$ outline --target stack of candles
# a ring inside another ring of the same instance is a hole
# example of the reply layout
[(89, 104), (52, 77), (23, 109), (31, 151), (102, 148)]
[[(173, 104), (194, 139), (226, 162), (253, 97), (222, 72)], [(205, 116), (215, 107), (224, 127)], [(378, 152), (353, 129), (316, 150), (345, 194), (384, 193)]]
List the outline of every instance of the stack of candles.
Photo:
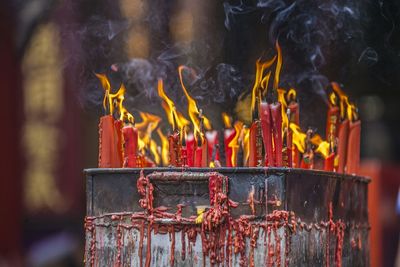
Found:
[[(361, 124), (354, 105), (350, 102), (337, 83), (332, 83), (326, 122), (325, 140), (312, 129), (303, 132), (300, 127), (300, 108), (297, 98), (296, 90), (292, 88), (288, 90), (279, 87), (279, 78), (282, 65), (282, 56), (280, 48), (276, 43), (277, 54), (269, 60), (256, 62), (256, 71), (254, 85), (247, 99), (250, 104), (251, 122), (247, 124), (238, 120), (233, 123), (232, 116), (226, 113), (222, 114), (224, 129), (220, 132), (212, 129), (211, 122), (189, 93), (183, 79), (184, 74), (195, 76), (194, 70), (184, 66), (178, 68), (180, 83), (188, 104), (187, 112), (190, 121), (180, 112), (164, 90), (163, 79), (158, 79), (157, 90), (170, 127), (170, 133), (165, 135), (159, 126), (160, 118), (149, 113), (141, 113), (142, 122), (136, 125), (133, 117), (123, 106), (125, 89), (123, 84), (116, 93), (112, 94), (110, 84), (105, 75), (97, 74), (105, 91), (103, 106), (107, 114), (100, 118), (99, 131), (100, 135), (99, 154), (99, 167), (105, 168), (136, 167), (140, 168), (157, 166), (192, 167), (283, 167), (326, 170), (340, 173), (357, 174), (359, 167), (360, 141)], [(156, 130), (161, 145), (153, 138), (151, 133)]]

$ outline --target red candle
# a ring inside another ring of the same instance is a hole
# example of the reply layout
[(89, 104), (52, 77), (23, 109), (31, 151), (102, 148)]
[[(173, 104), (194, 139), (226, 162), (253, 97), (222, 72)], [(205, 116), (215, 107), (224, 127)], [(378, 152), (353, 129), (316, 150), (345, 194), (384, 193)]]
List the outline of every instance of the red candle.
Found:
[[(218, 136), (218, 132), (214, 130), (212, 131), (207, 131), (205, 135), (207, 140), (208, 146), (208, 158), (214, 160), (219, 161), (220, 158), (219, 151), (217, 148), (217, 147), (219, 143)], [(215, 158), (213, 159), (213, 155), (215, 149)]]
[(169, 151), (170, 165), (173, 166), (180, 166), (180, 156), (181, 158), (180, 151), (180, 139), (179, 141), (180, 136), (179, 133), (175, 132), (168, 137), (169, 143)]
[(306, 144), (305, 153), (303, 153), (302, 159), (300, 164), (300, 168), (305, 169), (314, 169), (314, 153), (312, 149), (311, 136), (312, 138), (313, 132), (310, 128), (306, 133)]
[(264, 142), (265, 158), (265, 166), (269, 166), (270, 167), (275, 166), (274, 155), (273, 156), (272, 135), (272, 128), (270, 107), (268, 103), (263, 101), (260, 105), (261, 124), (263, 141)]
[(115, 121), (112, 115), (107, 115), (100, 118), (99, 129), (99, 155), (98, 164), (99, 168), (118, 168), (122, 167), (122, 151), (118, 147), (118, 145), (123, 143), (118, 135), (114, 122)]
[(124, 127), (123, 127), (122, 131), (124, 139), (124, 160), (123, 167), (133, 168), (137, 167), (137, 156), (138, 138), (138, 134), (137, 129), (132, 126), (133, 125), (128, 125)]
[(187, 164), (189, 167), (193, 167), (194, 165), (194, 158), (195, 146), (195, 142), (194, 135), (192, 134), (188, 134), (186, 140), (187, 159)]
[(202, 144), (196, 147), (194, 155), (194, 167), (208, 167), (208, 147), (206, 139), (204, 139)]
[(351, 174), (357, 174), (359, 170), (360, 158), (360, 142), (361, 126), (361, 122), (358, 120), (354, 122), (350, 122), (349, 127), (348, 143), (347, 150), (346, 169), (346, 173)]
[[(288, 157), (288, 166), (291, 167), (295, 168), (299, 167), (300, 155), (300, 154), (296, 146), (293, 145), (293, 134), (289, 126), (288, 127), (287, 141)], [(290, 116), (289, 117), (289, 123), (291, 122), (297, 124), (295, 125), (299, 125), (300, 121), (299, 118), (299, 114), (298, 103), (294, 102), (291, 102), (288, 107), (289, 112)]]
[(337, 137), (337, 132), (339, 124), (339, 117), (340, 111), (338, 107), (336, 106), (330, 106), (328, 110), (327, 116), (326, 127), (326, 139), (329, 140), (330, 140), (331, 136), (330, 138), (331, 134), (333, 139)]
[(224, 143), (225, 159), (226, 167), (232, 167), (232, 154), (233, 152), (231, 147), (229, 147), (229, 143), (232, 141), (236, 134), (235, 129), (229, 128), (224, 130)]
[(273, 139), (275, 147), (274, 153), (275, 155), (275, 166), (283, 166), (283, 161), (282, 152), (283, 148), (282, 131), (282, 115), (281, 110), (282, 108), (281, 103), (278, 102), (271, 105), (272, 128), (273, 132)]
[(262, 153), (261, 128), (261, 124), (260, 120), (255, 120), (252, 124), (250, 128), (249, 145), (249, 161), (248, 166), (251, 167), (255, 167), (260, 165), (262, 161)]
[(347, 120), (342, 121), (339, 126), (338, 137), (338, 151), (337, 149), (338, 157), (338, 164), (336, 167), (336, 171), (339, 173), (344, 173), (347, 157), (348, 136), (349, 126), (349, 121)]
[(333, 153), (331, 153), (326, 159), (325, 157), (324, 164), (324, 170), (327, 171), (333, 171), (334, 169), (335, 154)]
[(121, 120), (115, 120), (114, 122), (115, 136), (116, 146), (117, 156), (117, 160), (119, 168), (121, 168), (123, 165), (124, 156), (123, 139), (122, 131), (123, 123)]

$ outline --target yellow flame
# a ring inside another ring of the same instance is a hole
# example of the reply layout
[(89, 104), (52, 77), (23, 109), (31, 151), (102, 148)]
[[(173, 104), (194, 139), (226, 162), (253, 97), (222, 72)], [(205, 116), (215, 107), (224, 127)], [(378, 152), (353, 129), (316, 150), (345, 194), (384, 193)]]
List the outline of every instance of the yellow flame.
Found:
[(167, 138), (162, 132), (160, 128), (159, 129), (158, 127), (157, 132), (160, 138), (161, 142), (161, 156), (162, 162), (164, 166), (168, 166), (169, 164), (169, 143)]
[(184, 66), (180, 66), (179, 65), (178, 70), (181, 86), (187, 99), (188, 103), (188, 113), (193, 125), (195, 138), (197, 138), (197, 136), (200, 136), (202, 141), (204, 138), (200, 128), (200, 120), (199, 116), (201, 115), (201, 119), (203, 120), (203, 124), (206, 129), (209, 130), (211, 129), (211, 124), (209, 120), (203, 115), (205, 114), (200, 114), (200, 112), (195, 101), (189, 94), (183, 82), (183, 77), (182, 73), (184, 69), (190, 70), (193, 74), (192, 70)]
[(231, 163), (234, 168), (237, 164), (237, 155), (239, 147), (239, 145), (238, 141), (242, 131), (243, 127), (243, 123), (239, 121), (238, 121), (234, 123), (235, 135), (231, 141), (229, 142), (228, 147), (232, 148)]
[(163, 107), (166, 113), (167, 117), (168, 120), (173, 129), (174, 131), (176, 126), (181, 130), (186, 126), (189, 125), (189, 121), (179, 112), (178, 112), (174, 103), (173, 102), (165, 93), (162, 79), (158, 79), (158, 92), (159, 96), (163, 99), (162, 107)]
[(107, 109), (107, 103), (108, 101), (109, 111), (110, 109), (110, 114), (112, 114), (113, 104), (109, 97), (109, 95), (111, 90), (111, 86), (107, 77), (103, 74), (99, 74), (95, 73), (96, 77), (100, 80), (102, 86), (105, 92), (103, 100), (103, 106), (106, 111)]
[(282, 56), (281, 49), (279, 45), (278, 41), (276, 41), (276, 45), (277, 55), (277, 63), (275, 73), (273, 88), (275, 90), (277, 90), (279, 85), (279, 81), (280, 73), (282, 66)]
[(209, 168), (215, 168), (215, 164), (214, 161), (210, 161), (209, 166)]
[(278, 102), (282, 103), (281, 104), (282, 123), (282, 138), (284, 134), (284, 133), (288, 127), (289, 123), (289, 120), (286, 112), (287, 108), (287, 103), (285, 97), (285, 93), (287, 92), (283, 89), (279, 89), (277, 90), (278, 94)]
[(227, 113), (223, 112), (222, 115), (223, 122), (226, 129), (232, 128), (231, 118)]
[(269, 71), (266, 75), (264, 75), (264, 71), (268, 68), (275, 62), (276, 58), (276, 56), (274, 56), (271, 60), (263, 62), (259, 59), (256, 62), (256, 73), (254, 83), (252, 90), (251, 103), (251, 111), (253, 112), (256, 107), (256, 98), (260, 96), (260, 87), (264, 89), (263, 94), (265, 94), (267, 89), (269, 78), (271, 74)]
[(149, 143), (150, 151), (153, 156), (154, 160), (157, 165), (159, 165), (161, 160), (160, 156), (158, 152), (158, 147), (156, 142), (152, 139), (150, 139)]
[(336, 106), (337, 102), (336, 98), (336, 94), (333, 92), (332, 92), (329, 97), (330, 103), (331, 105)]
[(358, 116), (357, 111), (355, 105), (349, 102), (348, 96), (344, 93), (340, 87), (336, 82), (332, 82), (332, 87), (335, 93), (339, 96), (340, 102), (340, 111), (341, 117), (343, 120), (347, 114), (347, 117), (350, 121), (359, 119), (358, 118)]
[(250, 153), (250, 129), (246, 127), (243, 127), (242, 130), (243, 149), (243, 153), (244, 161), (247, 162), (248, 162)]
[(300, 127), (296, 124), (291, 122), (290, 124), (290, 128), (292, 132), (292, 141), (294, 145), (295, 145), (299, 152), (304, 153), (306, 144), (306, 138), (307, 138), (306, 134), (302, 132)]
[(314, 151), (320, 154), (325, 158), (326, 158), (329, 156), (330, 152), (330, 143), (324, 140), (317, 134), (311, 138), (311, 143), (317, 146), (316, 150)]
[(288, 92), (286, 96), (287, 98), (287, 102), (296, 101), (297, 95), (297, 93), (295, 89), (293, 88), (291, 88)]
[[(142, 122), (136, 124), (136, 127), (138, 130), (143, 132), (148, 131), (152, 132), (153, 131), (157, 128), (161, 120), (161, 118), (153, 114), (142, 112), (140, 112), (140, 117), (142, 118)], [(149, 127), (150, 125), (150, 129)]]

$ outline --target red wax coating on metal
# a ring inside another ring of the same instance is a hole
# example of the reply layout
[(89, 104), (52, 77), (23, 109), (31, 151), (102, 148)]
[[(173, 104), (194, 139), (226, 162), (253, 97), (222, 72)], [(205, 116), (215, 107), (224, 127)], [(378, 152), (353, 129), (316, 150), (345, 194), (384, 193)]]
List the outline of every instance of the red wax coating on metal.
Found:
[(361, 127), (361, 123), (359, 120), (354, 122), (350, 122), (349, 127), (348, 143), (347, 150), (346, 171), (346, 173), (351, 174), (357, 174), (359, 170), (360, 160), (360, 141)]
[(270, 107), (268, 103), (263, 101), (260, 105), (260, 111), (262, 134), (264, 144), (265, 156), (265, 166), (269, 166), (270, 167), (275, 166), (275, 162), (273, 153), (272, 138), (272, 127)]
[(212, 131), (207, 131), (205, 135), (206, 139), (207, 139), (208, 149), (208, 159), (210, 159), (211, 160), (213, 156), (213, 152), (216, 148), (217, 149), (216, 151), (214, 160), (218, 160), (218, 162), (220, 158), (219, 151), (217, 148), (217, 147), (219, 143), (218, 135), (218, 131), (214, 131), (216, 130)]
[(270, 109), (271, 107), (272, 126), (274, 146), (275, 162), (275, 166), (279, 167), (284, 165), (283, 164), (283, 160), (282, 153), (283, 149), (282, 128), (282, 108), (281, 103), (277, 102), (278, 103), (271, 104)]
[(336, 139), (339, 126), (339, 119), (340, 111), (338, 107), (336, 106), (330, 106), (328, 109), (327, 115), (326, 126), (326, 139), (329, 140), (329, 139), (330, 134), (334, 134), (333, 135)]
[(188, 134), (186, 140), (187, 158), (187, 164), (189, 167), (193, 167), (194, 165), (194, 158), (195, 146), (195, 142), (194, 135), (192, 134)]
[(338, 157), (338, 163), (337, 170), (335, 170), (339, 173), (344, 173), (347, 157), (348, 136), (349, 125), (349, 121), (348, 120), (344, 120), (344, 121), (340, 123), (338, 133), (338, 151), (337, 149)]
[(123, 167), (133, 168), (137, 167), (137, 159), (138, 137), (138, 133), (136, 128), (130, 125), (123, 127), (122, 131), (124, 140), (124, 160)]
[(224, 148), (226, 161), (225, 163), (226, 167), (233, 167), (232, 164), (232, 154), (233, 152), (231, 147), (229, 147), (229, 143), (232, 141), (235, 136), (236, 131), (235, 130), (235, 129), (230, 128), (224, 130)]
[[(115, 121), (112, 115), (107, 115), (100, 118), (99, 129), (99, 157), (98, 162), (99, 168), (122, 168), (122, 146), (121, 135), (118, 135), (114, 121)], [(121, 145), (121, 148), (118, 146)]]
[(334, 169), (335, 154), (333, 153), (331, 153), (328, 157), (324, 159), (324, 170), (327, 171), (333, 171)]

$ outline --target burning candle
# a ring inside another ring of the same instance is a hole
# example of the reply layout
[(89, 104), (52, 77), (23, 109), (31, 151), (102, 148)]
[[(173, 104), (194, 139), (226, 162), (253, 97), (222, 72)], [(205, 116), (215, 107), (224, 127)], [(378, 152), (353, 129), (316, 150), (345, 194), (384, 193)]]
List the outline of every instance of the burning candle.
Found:
[(171, 166), (180, 166), (181, 153), (180, 138), (179, 132), (175, 131), (175, 132), (171, 134), (168, 138), (169, 142), (169, 161)]
[(220, 157), (218, 147), (219, 146), (218, 131), (214, 130), (212, 131), (206, 131), (206, 132), (205, 136), (207, 141), (208, 147), (208, 158), (213, 161), (219, 161)]
[(251, 167), (255, 167), (261, 165), (262, 161), (262, 151), (261, 130), (261, 123), (258, 119), (252, 122), (250, 129), (249, 144), (249, 157), (248, 166)]
[(191, 133), (190, 132), (187, 136), (186, 141), (187, 161), (187, 165), (190, 167), (192, 167), (194, 166), (195, 142), (194, 135)]
[[(295, 168), (299, 166), (300, 155), (299, 152), (298, 148), (293, 144), (293, 132), (291, 128), (292, 127), (288, 127), (287, 132), (287, 138), (288, 160), (288, 167), (292, 167)], [(287, 95), (288, 100), (289, 104), (287, 110), (287, 114), (289, 122), (290, 125), (290, 123), (294, 123), (295, 125), (299, 125), (300, 121), (299, 114), (299, 109), (298, 104), (296, 101), (296, 92), (294, 89), (290, 89)]]
[(138, 134), (137, 129), (130, 124), (125, 126), (124, 126), (122, 130), (124, 141), (124, 158), (123, 167), (126, 167), (133, 168), (137, 167), (137, 160), (138, 138)]
[(261, 122), (262, 134), (264, 144), (265, 156), (265, 166), (269, 166), (270, 167), (275, 166), (274, 156), (272, 142), (272, 122), (270, 107), (268, 103), (263, 101), (260, 105)]
[(338, 136), (338, 152), (337, 150), (338, 155), (337, 172), (340, 173), (344, 173), (347, 157), (348, 136), (349, 126), (349, 120), (345, 120), (340, 123), (339, 127)]
[(229, 146), (230, 143), (235, 136), (236, 132), (235, 131), (232, 127), (231, 119), (229, 115), (226, 113), (222, 113), (223, 122), (225, 127), (223, 132), (224, 142), (225, 163), (226, 168), (227, 167), (232, 167), (232, 155), (233, 151), (231, 146)]
[(208, 147), (206, 139), (204, 137), (200, 138), (199, 137), (198, 144), (195, 149), (194, 154), (194, 167), (208, 167)]
[(272, 103), (271, 107), (272, 126), (273, 138), (275, 150), (274, 149), (275, 161), (275, 166), (283, 166), (282, 149), (283, 149), (282, 130), (282, 108), (281, 103), (277, 102), (273, 104)]
[(115, 121), (112, 115), (108, 115), (100, 117), (99, 130), (99, 168), (118, 168), (122, 167), (122, 156), (121, 151), (118, 146), (121, 142), (120, 138), (117, 134), (114, 123)]
[(349, 123), (349, 130), (348, 141), (347, 152), (346, 169), (346, 173), (351, 174), (357, 174), (359, 170), (360, 158), (360, 142), (361, 126), (361, 122), (358, 120)]
[(314, 167), (314, 153), (312, 149), (311, 136), (312, 138), (313, 132), (311, 129), (308, 129), (306, 133), (305, 147), (305, 151), (303, 154), (302, 160), (301, 163), (300, 168), (305, 169), (313, 169)]

